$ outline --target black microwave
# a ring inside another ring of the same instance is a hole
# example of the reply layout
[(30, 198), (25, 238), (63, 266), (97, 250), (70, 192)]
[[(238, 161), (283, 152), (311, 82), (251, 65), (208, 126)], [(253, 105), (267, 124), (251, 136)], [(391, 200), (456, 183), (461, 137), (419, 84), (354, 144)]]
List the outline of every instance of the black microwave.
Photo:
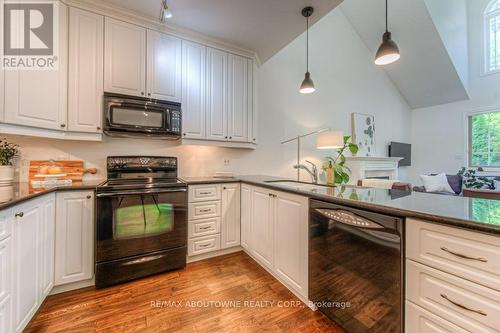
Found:
[(181, 126), (182, 122), (181, 105), (178, 103), (136, 97), (105, 93), (104, 96), (104, 125), (103, 132), (107, 135), (121, 137), (142, 137), (177, 140), (181, 138)]

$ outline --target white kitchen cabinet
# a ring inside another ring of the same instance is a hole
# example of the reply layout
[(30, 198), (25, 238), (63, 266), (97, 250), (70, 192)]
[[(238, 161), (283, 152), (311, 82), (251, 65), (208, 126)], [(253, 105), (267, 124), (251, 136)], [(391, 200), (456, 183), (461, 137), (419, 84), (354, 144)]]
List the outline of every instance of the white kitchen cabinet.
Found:
[(43, 300), (51, 291), (54, 285), (54, 268), (55, 246), (55, 198), (52, 194), (42, 203), (41, 208), (42, 214), (43, 214), (39, 228), (39, 246), (38, 253), (40, 266), (40, 290), (41, 294), (40, 299)]
[(150, 30), (147, 30), (147, 55), (148, 59), (147, 64), (147, 97), (155, 99), (172, 101), (177, 102), (181, 102), (182, 89), (181, 85), (182, 71), (182, 44), (180, 39), (173, 36)]
[(440, 317), (406, 300), (405, 327), (405, 332), (408, 333), (467, 333), (469, 332), (452, 323), (447, 321)]
[(68, 40), (67, 36), (68, 32), (67, 26), (68, 20), (68, 7), (59, 2), (59, 25), (58, 68), (53, 70), (10, 70), (4, 72), (5, 79), (4, 96), (4, 122), (11, 124), (48, 129), (66, 130), (67, 126), (67, 63), (68, 59), (67, 48)]
[(307, 264), (308, 248), (308, 198), (286, 193), (278, 193), (275, 198), (274, 243), (274, 268), (277, 274), (290, 286), (303, 296), (307, 296), (307, 276), (308, 268)]
[(104, 17), (87, 11), (71, 7), (69, 13), (69, 62), (68, 85), (68, 130), (78, 132), (100, 133), (102, 125), (103, 88), (104, 34)]
[(275, 275), (280, 281), (304, 300), (308, 298), (308, 198), (291, 194), (243, 184), (241, 188), (241, 244), (244, 249), (261, 264)]
[(227, 117), (228, 125), (228, 139), (231, 141), (244, 142), (248, 142), (248, 101), (249, 97), (248, 82), (248, 64), (247, 59), (240, 56), (230, 54), (228, 57), (228, 77), (227, 92), (228, 104), (227, 109), (228, 113)]
[(56, 233), (55, 277), (55, 286), (91, 279), (93, 275), (94, 257), (94, 191), (69, 191), (57, 193), (56, 224)]
[[(5, 89), (5, 85), (4, 81), (5, 75), (4, 76), (5, 71), (4, 71), (2, 66), (0, 66), (0, 122), (4, 122), (4, 101), (5, 101), (4, 97)], [(0, 33), (2, 33), (1, 30), (0, 28)]]
[(15, 267), (14, 286), (14, 308), (15, 328), (17, 332), (22, 331), (36, 311), (41, 302), (39, 290), (40, 274), (40, 263), (38, 259), (37, 252), (39, 241), (40, 226), (43, 216), (43, 212), (39, 202), (28, 201), (24, 204), (14, 207), (13, 211), (15, 215), (14, 237), (15, 241), (14, 256)]
[(105, 20), (105, 43), (104, 52), (105, 56), (104, 67), (104, 90), (107, 92), (144, 97), (146, 90), (146, 29), (142, 27), (106, 17)]
[(241, 212), (240, 216), (241, 222), (241, 246), (245, 249), (249, 250), (251, 245), (250, 243), (251, 239), (251, 229), (252, 195), (252, 190), (250, 186), (245, 184), (241, 184)]
[(182, 41), (182, 57), (183, 61), (182, 80), (182, 98), (183, 138), (192, 139), (204, 139), (206, 134), (206, 82), (206, 66), (207, 48), (202, 45), (186, 41)]
[(12, 284), (11, 273), (13, 268), (12, 253), (12, 243), (10, 237), (1, 241), (0, 242), (0, 301), (11, 295), (12, 291)]
[(240, 244), (240, 186), (237, 182), (230, 184), (223, 184), (222, 191), (222, 206), (221, 249), (228, 248), (241, 245)]
[(207, 126), (206, 140), (228, 141), (227, 104), (227, 70), (228, 54), (222, 51), (210, 48), (207, 48), (207, 104), (206, 108)]
[(274, 214), (274, 203), (272, 195), (269, 190), (262, 188), (254, 187), (252, 193), (252, 209), (251, 213), (252, 235), (252, 245), (251, 252), (261, 263), (270, 269), (273, 269), (274, 263), (273, 243), (274, 241), (274, 228), (273, 224)]
[(256, 93), (255, 89), (256, 85), (256, 78), (254, 74), (254, 64), (252, 59), (247, 59), (248, 65), (248, 134), (248, 141), (254, 144), (258, 144), (258, 115), (257, 111), (255, 107)]
[(11, 210), (14, 218), (13, 235), (13, 285), (13, 317), (16, 332), (21, 332), (32, 318), (48, 292), (51, 288), (53, 270), (52, 259), (46, 256), (53, 256), (54, 250), (53, 235), (47, 235), (53, 225), (55, 194), (48, 194), (15, 206)]
[(7, 333), (13, 332), (12, 323), (12, 298), (10, 295), (8, 296), (2, 300), (0, 300), (0, 332), (9, 332)]

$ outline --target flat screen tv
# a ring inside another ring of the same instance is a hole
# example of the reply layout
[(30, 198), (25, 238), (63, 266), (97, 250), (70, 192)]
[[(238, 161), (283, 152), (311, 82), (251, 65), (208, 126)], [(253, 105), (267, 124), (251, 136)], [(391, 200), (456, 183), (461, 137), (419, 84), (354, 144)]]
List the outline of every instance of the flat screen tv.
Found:
[(396, 142), (392, 142), (389, 146), (389, 157), (402, 157), (403, 159), (399, 161), (399, 167), (404, 166), (411, 166), (411, 144), (402, 143)]

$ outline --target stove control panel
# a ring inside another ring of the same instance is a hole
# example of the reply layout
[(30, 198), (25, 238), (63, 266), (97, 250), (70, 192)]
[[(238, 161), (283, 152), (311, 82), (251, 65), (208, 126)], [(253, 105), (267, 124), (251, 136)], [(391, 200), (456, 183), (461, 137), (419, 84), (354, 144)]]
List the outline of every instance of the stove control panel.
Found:
[(165, 169), (172, 170), (177, 170), (177, 157), (166, 157), (144, 156), (111, 156), (107, 158), (107, 167), (108, 171), (122, 171), (133, 170), (135, 171), (142, 170), (146, 172), (149, 171), (161, 170)]

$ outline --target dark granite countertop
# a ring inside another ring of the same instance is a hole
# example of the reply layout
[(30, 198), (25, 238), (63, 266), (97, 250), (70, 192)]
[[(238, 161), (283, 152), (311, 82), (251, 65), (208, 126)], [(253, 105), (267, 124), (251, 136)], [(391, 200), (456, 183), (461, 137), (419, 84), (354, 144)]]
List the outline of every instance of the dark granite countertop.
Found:
[(0, 210), (2, 210), (23, 202), (42, 195), (53, 192), (58, 191), (85, 190), (94, 189), (104, 180), (88, 180), (90, 181), (75, 182), (71, 185), (61, 186), (57, 186), (49, 188), (32, 188), (28, 182), (19, 182), (9, 186), (0, 186)]
[(209, 183), (243, 182), (249, 184), (307, 196), (311, 198), (348, 206), (396, 216), (420, 219), (437, 223), (465, 228), (488, 233), (500, 235), (500, 201), (496, 200), (451, 196), (414, 192), (408, 192), (349, 186), (342, 187), (335, 187), (321, 186), (317, 191), (313, 191), (307, 186), (300, 186), (292, 187), (268, 182), (279, 180), (290, 180), (283, 178), (257, 175), (253, 176), (239, 176), (233, 179), (203, 178), (181, 178), (190, 185)]

